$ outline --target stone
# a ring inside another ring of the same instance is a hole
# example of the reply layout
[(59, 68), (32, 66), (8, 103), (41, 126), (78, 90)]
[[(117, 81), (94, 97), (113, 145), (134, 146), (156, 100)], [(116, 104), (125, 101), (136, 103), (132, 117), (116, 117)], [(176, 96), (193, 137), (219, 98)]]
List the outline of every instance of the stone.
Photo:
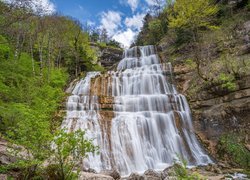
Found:
[(219, 169), (221, 168), (215, 167), (214, 168), (214, 172), (218, 174), (223, 174), (221, 170)]
[(101, 174), (90, 173), (86, 172), (80, 172), (79, 177), (78, 179), (81, 180), (114, 180), (114, 178), (110, 176)]
[(175, 176), (169, 176), (164, 179), (165, 180), (177, 180), (179, 179)]
[(7, 165), (12, 163), (16, 161), (16, 158), (14, 156), (10, 155), (10, 153), (8, 151), (8, 145), (7, 141), (6, 141), (2, 139), (0, 139), (0, 164)]
[(147, 180), (161, 180), (162, 178), (161, 179), (161, 174), (155, 171), (155, 170), (150, 169), (146, 171), (145, 171), (143, 175), (144, 179)]
[(116, 180), (121, 178), (120, 173), (116, 170), (105, 170), (107, 171), (102, 171), (101, 174), (107, 175), (112, 177)]
[(175, 169), (180, 167), (182, 165), (178, 164), (174, 164), (173, 166), (165, 168), (162, 172), (162, 179), (166, 179), (164, 178), (168, 177), (172, 176), (170, 177), (175, 177), (176, 175)]
[(86, 172), (97, 174), (97, 171), (91, 168), (89, 168)]
[(8, 178), (9, 177), (5, 174), (0, 174), (0, 180), (7, 180)]
[(129, 180), (144, 180), (144, 177), (140, 175), (137, 173), (133, 173), (126, 179)]

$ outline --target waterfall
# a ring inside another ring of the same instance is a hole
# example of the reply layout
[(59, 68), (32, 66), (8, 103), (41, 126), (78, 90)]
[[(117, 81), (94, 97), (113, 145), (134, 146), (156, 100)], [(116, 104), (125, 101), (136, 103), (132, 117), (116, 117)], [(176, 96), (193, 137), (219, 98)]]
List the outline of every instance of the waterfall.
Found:
[(67, 115), (63, 124), (66, 129), (73, 130), (80, 128), (87, 131), (87, 138), (95, 138), (94, 143), (100, 147), (100, 155), (90, 155), (86, 160), (85, 165), (98, 171), (108, 169), (115, 168), (123, 175), (127, 175), (133, 172), (142, 172), (148, 169), (163, 169), (171, 165), (177, 160), (179, 156), (187, 160), (188, 165), (204, 165), (212, 162), (208, 155), (204, 152), (196, 138), (194, 133), (190, 110), (186, 98), (177, 92), (172, 82), (172, 68), (170, 63), (166, 64), (161, 64), (158, 56), (153, 45), (152, 46), (136, 47), (129, 49), (124, 52), (124, 59), (121, 60), (116, 71), (109, 72), (110, 76), (108, 83), (108, 90), (111, 85), (112, 96), (115, 100), (113, 105), (114, 117), (111, 122), (110, 139), (105, 129), (101, 128), (101, 118), (99, 112), (98, 96), (94, 95), (90, 95), (91, 83), (91, 79), (100, 74), (96, 72), (88, 73), (85, 79), (78, 82), (68, 100), (67, 107)]

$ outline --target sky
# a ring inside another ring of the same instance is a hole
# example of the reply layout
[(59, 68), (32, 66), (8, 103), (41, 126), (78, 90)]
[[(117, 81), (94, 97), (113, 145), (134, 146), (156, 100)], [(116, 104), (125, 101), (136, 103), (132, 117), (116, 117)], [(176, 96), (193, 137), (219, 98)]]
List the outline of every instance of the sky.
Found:
[(61, 14), (70, 16), (75, 18), (79, 20), (83, 25), (87, 24), (96, 28), (106, 28), (109, 37), (119, 42), (126, 47), (130, 46), (143, 25), (143, 19), (146, 14), (153, 5), (158, 1), (164, 2), (166, 0), (33, 0), (40, 3), (44, 6), (46, 6), (49, 12), (58, 12)]

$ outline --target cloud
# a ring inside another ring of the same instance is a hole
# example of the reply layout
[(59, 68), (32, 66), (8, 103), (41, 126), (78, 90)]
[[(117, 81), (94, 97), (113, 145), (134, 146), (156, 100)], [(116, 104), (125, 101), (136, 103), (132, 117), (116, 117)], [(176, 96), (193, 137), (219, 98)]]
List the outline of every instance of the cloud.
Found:
[(133, 12), (137, 9), (139, 2), (139, 0), (127, 0), (127, 2)]
[(128, 5), (131, 9), (133, 12), (138, 8), (139, 2), (141, 0), (119, 0), (119, 3), (123, 5)]
[(121, 25), (121, 19), (122, 21), (121, 14), (120, 12), (113, 11), (109, 11), (107, 12), (103, 12), (101, 15), (101, 21), (100, 19), (101, 24), (99, 28), (104, 28), (106, 29), (109, 36), (113, 36)]
[(137, 34), (137, 32), (133, 31), (131, 31), (133, 30), (129, 28), (125, 31), (121, 31), (114, 35), (112, 38), (113, 39), (120, 43), (124, 45), (124, 47), (128, 48), (133, 42), (135, 37)]
[(141, 14), (137, 13), (137, 14), (130, 18), (127, 17), (125, 20), (125, 25), (129, 28), (135, 29), (135, 30), (139, 31), (143, 25), (143, 21), (145, 14)]
[(94, 21), (88, 20), (86, 21), (88, 22), (86, 22), (88, 26), (94, 27), (96, 24)]
[(148, 5), (151, 6), (160, 5), (161, 6), (165, 4), (165, 0), (145, 0)]

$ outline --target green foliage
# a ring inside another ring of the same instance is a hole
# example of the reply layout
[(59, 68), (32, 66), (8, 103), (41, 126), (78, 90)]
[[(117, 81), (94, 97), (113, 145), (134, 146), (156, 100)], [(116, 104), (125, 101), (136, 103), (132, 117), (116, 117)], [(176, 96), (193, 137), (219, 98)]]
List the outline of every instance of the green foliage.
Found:
[(195, 62), (191, 59), (186, 59), (185, 62), (185, 66), (186, 64), (189, 68), (194, 69), (196, 66)]
[(246, 168), (250, 168), (250, 152), (245, 148), (243, 143), (240, 141), (239, 136), (238, 136), (235, 134), (227, 134), (222, 136), (221, 136), (219, 141), (218, 148), (218, 152), (221, 158), (223, 158), (226, 156), (234, 162), (240, 166)]
[(248, 2), (246, 6), (246, 7), (248, 10), (249, 12), (250, 10), (250, 0), (248, 0)]
[(56, 133), (53, 143), (54, 142), (55, 147), (52, 149), (54, 157), (54, 159), (56, 163), (51, 166), (57, 167), (58, 171), (59, 179), (65, 180), (68, 179), (76, 179), (77, 175), (76, 177), (72, 170), (76, 167), (77, 163), (81, 163), (83, 159), (87, 156), (89, 152), (93, 153), (97, 152), (98, 148), (98, 147), (94, 146), (92, 142), (92, 140), (88, 140), (84, 138), (86, 132), (79, 130), (75, 132), (70, 132), (68, 133), (64, 131), (66, 130), (61, 130)]
[(184, 0), (186, 1), (181, 0), (177, 0), (174, 4), (173, 9), (170, 14), (169, 17), (169, 27), (174, 29), (183, 28), (191, 29), (193, 31), (197, 31), (199, 27), (200, 28), (204, 28), (213, 29), (217, 27), (211, 23), (211, 19), (218, 11), (218, 10), (217, 6), (210, 3), (212, 1), (206, 0)]
[(163, 31), (163, 26), (162, 28), (161, 20), (159, 19), (155, 19), (149, 22), (149, 24), (150, 38), (151, 38), (153, 42), (159, 42), (164, 32)]
[(218, 77), (218, 79), (219, 83), (223, 83), (221, 85), (222, 88), (226, 88), (228, 90), (232, 91), (236, 89), (236, 85), (234, 76), (233, 76), (229, 74), (221, 73)]
[(5, 37), (4, 37), (0, 35), (0, 60), (7, 59), (10, 53), (10, 49), (8, 45), (8, 42)]
[(191, 175), (188, 171), (187, 166), (187, 161), (185, 159), (178, 155), (179, 161), (180, 162), (175, 163), (173, 166), (175, 174), (176, 177), (177, 175), (177, 179), (180, 180), (198, 180), (205, 179), (203, 178), (197, 173), (191, 173)]
[[(1, 59), (0, 64), (0, 110), (0, 131), (9, 141), (22, 147), (21, 149), (14, 149), (11, 153), (20, 158), (16, 163), (4, 168), (5, 170), (12, 169), (22, 169), (23, 175), (28, 177), (34, 174), (35, 168), (33, 167), (41, 164), (50, 154), (50, 143), (53, 137), (51, 129), (52, 118), (64, 96), (63, 88), (67, 81), (68, 76), (64, 69), (51, 69), (48, 76), (48, 71), (45, 67), (42, 76), (38, 75), (34, 75), (31, 64), (32, 60), (28, 54), (22, 53), (18, 61), (14, 60), (13, 56), (10, 51), (9, 59)], [(35, 72), (39, 71), (39, 67), (37, 63), (35, 65)], [(27, 157), (23, 160), (22, 150), (26, 153)]]

